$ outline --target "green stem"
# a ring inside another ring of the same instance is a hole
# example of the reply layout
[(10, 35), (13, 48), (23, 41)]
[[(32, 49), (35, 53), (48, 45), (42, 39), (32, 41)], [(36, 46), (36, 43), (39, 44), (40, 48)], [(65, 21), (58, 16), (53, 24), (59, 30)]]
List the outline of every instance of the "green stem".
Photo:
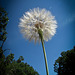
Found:
[(46, 70), (47, 75), (49, 75), (48, 67), (46, 55), (44, 44), (43, 35), (41, 29), (39, 29), (38, 32), (41, 39), (42, 46), (44, 55), (45, 62)]

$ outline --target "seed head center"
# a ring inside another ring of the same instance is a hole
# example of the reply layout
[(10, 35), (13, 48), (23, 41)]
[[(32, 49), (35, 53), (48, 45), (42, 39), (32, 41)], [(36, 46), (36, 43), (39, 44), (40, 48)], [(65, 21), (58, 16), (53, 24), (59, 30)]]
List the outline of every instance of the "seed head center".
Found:
[(35, 27), (38, 29), (43, 28), (44, 25), (42, 25), (44, 24), (39, 22), (35, 24)]

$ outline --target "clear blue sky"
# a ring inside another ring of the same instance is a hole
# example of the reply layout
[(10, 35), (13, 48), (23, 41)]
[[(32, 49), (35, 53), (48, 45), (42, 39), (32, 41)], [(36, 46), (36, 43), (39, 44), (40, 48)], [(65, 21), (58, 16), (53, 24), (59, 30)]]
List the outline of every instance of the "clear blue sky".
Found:
[[(18, 26), (19, 22), (19, 18), (22, 17), (23, 14), (30, 9), (37, 8), (35, 7), (43, 8), (47, 8), (45, 9), (50, 10), (55, 17), (57, 21), (58, 25), (57, 31), (53, 38), (47, 42), (45, 42), (45, 45), (47, 57), (48, 62), (49, 70), (50, 75), (56, 75), (55, 71), (54, 73), (54, 68), (53, 64), (54, 64), (56, 59), (61, 55), (59, 54), (63, 51), (66, 51), (72, 49), (75, 44), (75, 0), (1, 0), (0, 5), (2, 5), (4, 7), (8, 14), (9, 20), (7, 27), (7, 33), (8, 31), (7, 38), (7, 39), (4, 45), (4, 48), (8, 48), (11, 49), (12, 53), (16, 54), (15, 55), (15, 59), (18, 59), (20, 55), (21, 56), (25, 57), (24, 58), (24, 62), (26, 62), (30, 65), (33, 66), (34, 69), (41, 75), (46, 75), (44, 60), (42, 48), (41, 44), (36, 44), (35, 46), (34, 42), (30, 42), (24, 38), (23, 39), (23, 35), (20, 32), (20, 30)], [(9, 53), (9, 51), (7, 51), (6, 54), (7, 56)]]

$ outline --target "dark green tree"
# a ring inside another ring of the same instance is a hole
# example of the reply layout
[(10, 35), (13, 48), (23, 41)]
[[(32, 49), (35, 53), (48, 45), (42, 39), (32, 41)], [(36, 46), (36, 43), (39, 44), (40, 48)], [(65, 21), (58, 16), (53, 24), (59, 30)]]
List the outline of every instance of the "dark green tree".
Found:
[(6, 50), (10, 50), (8, 49), (3, 49), (4, 41), (5, 43), (7, 36), (6, 38), (7, 31), (6, 33), (6, 28), (8, 20), (7, 14), (5, 10), (2, 8), (0, 8), (0, 75), (39, 75), (38, 72), (33, 69), (33, 67), (32, 67), (26, 63), (22, 62), (24, 59), (21, 55), (18, 60), (15, 60), (14, 58), (14, 54), (10, 53), (12, 54), (9, 54), (6, 58), (4, 54), (4, 53)]
[(21, 55), (17, 61), (17, 63), (20, 63), (23, 59), (24, 61), (24, 59)]
[(7, 31), (6, 33), (6, 28), (8, 20), (7, 13), (4, 9), (0, 7), (0, 75), (5, 75), (3, 74), (5, 71), (5, 67), (4, 60), (5, 62), (4, 58), (5, 60), (5, 55), (3, 54), (5, 50), (6, 52), (7, 49), (4, 50), (2, 49), (5, 41), (7, 37), (6, 38)]
[[(5, 62), (6, 68), (5, 66), (6, 71), (5, 69), (5, 74), (3, 75), (39, 75), (38, 72), (37, 72), (32, 68), (34, 67), (32, 67), (26, 63), (22, 62), (24, 59), (21, 55), (17, 61), (15, 60), (14, 59), (14, 54), (11, 54), (7, 56)], [(16, 62), (19, 60), (20, 60), (20, 62)]]
[(1, 47), (2, 48), (5, 41), (7, 37), (6, 38), (7, 31), (6, 33), (6, 28), (8, 21), (9, 20), (7, 16), (7, 12), (2, 8), (0, 6), (0, 35)]
[(0, 7), (0, 59), (2, 56), (4, 55), (2, 55), (4, 51), (6, 51), (6, 49), (4, 50), (2, 50), (2, 48), (7, 37), (6, 38), (7, 31), (6, 33), (6, 28), (8, 20), (7, 13), (4, 9)]
[(75, 75), (75, 46), (74, 48), (65, 52), (64, 50), (61, 54), (61, 58), (60, 56), (55, 62), (54, 67), (54, 71), (57, 72), (58, 75)]

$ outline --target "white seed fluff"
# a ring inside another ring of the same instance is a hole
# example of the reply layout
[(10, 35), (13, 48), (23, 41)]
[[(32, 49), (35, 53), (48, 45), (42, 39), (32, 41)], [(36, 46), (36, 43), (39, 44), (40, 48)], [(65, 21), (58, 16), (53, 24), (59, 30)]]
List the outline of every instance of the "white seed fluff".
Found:
[(21, 28), (21, 32), (23, 33), (25, 38), (29, 39), (30, 41), (33, 40), (36, 42), (41, 41), (38, 33), (38, 29), (41, 29), (43, 33), (43, 38), (46, 42), (47, 41), (52, 38), (52, 35), (53, 37), (56, 32), (57, 24), (57, 23), (54, 16), (52, 16), (51, 12), (46, 10), (47, 9), (42, 8), (44, 9), (35, 8), (33, 9), (31, 11), (31, 8), (28, 12), (24, 12), (26, 13), (21, 17), (23, 18), (20, 18), (19, 28), (20, 27)]

